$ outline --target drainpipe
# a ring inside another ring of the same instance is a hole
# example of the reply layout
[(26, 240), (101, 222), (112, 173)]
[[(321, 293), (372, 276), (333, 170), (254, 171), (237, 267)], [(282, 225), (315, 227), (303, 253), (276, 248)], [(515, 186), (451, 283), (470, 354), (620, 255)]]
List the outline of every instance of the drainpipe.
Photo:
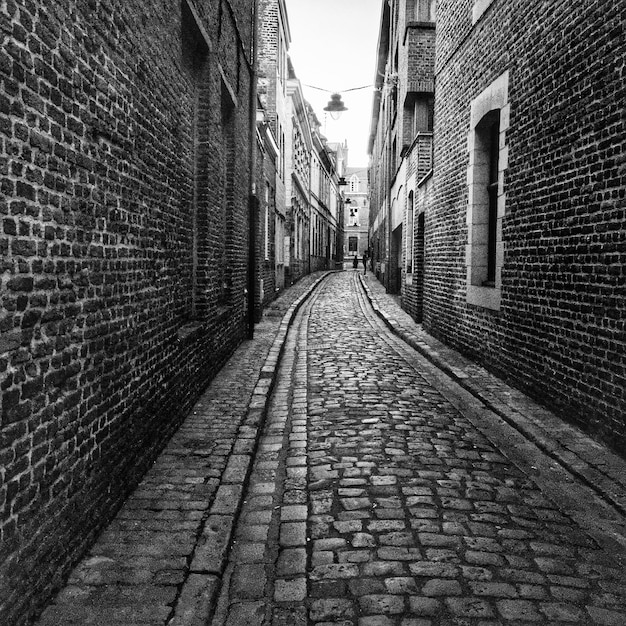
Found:
[(249, 228), (248, 255), (248, 278), (247, 282), (248, 302), (247, 336), (251, 340), (254, 335), (255, 313), (256, 274), (256, 244), (258, 201), (256, 190), (256, 147), (257, 143), (256, 136), (257, 130), (256, 126), (257, 94), (257, 53), (258, 31), (257, 23), (258, 7), (258, 0), (254, 0), (253, 8), (252, 41), (252, 62), (251, 81), (249, 92), (249, 193), (248, 206)]

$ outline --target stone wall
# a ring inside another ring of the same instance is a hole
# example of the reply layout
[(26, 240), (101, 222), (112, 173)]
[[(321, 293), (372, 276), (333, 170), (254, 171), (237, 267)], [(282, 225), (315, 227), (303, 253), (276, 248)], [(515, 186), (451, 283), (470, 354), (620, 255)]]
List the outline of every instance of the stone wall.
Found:
[(250, 1), (214, 0), (196, 4), (171, 0), (79, 0), (12, 2), (1, 3), (0, 96), (0, 285), (1, 289), (0, 338), (1, 437), (0, 442), (0, 623), (21, 624), (56, 587), (133, 488), (207, 382), (245, 335), (249, 164), (248, 155), (251, 9)]
[[(426, 219), (425, 328), (476, 359), (564, 416), (624, 453), (626, 441), (626, 254), (625, 171), (619, 157), (625, 152), (626, 132), (623, 105), (626, 98), (624, 75), (626, 52), (621, 42), (626, 9), (610, 0), (541, 2), (516, 0), (444, 1), (438, 2), (435, 131), (435, 199)], [(502, 206), (501, 296), (499, 306), (490, 308), (467, 303), (466, 261), (470, 119), (472, 100), (508, 71), (508, 110), (503, 108), (500, 134)]]

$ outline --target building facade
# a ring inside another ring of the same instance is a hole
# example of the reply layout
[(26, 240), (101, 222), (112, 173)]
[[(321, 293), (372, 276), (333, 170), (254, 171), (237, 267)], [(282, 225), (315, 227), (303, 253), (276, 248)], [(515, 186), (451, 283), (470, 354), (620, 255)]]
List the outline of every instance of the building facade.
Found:
[[(376, 274), (390, 292), (401, 294), (416, 319), (420, 319), (421, 281), (414, 276), (415, 255), (413, 244), (415, 230), (421, 222), (417, 198), (432, 169), (432, 141), (434, 98), (435, 4), (430, 0), (394, 0), (383, 4), (375, 77), (375, 91), (369, 140), (370, 166), (370, 247)], [(421, 267), (415, 273), (421, 276)]]
[(285, 215), (278, 206), (276, 190), (278, 179), (278, 168), (280, 151), (270, 126), (265, 120), (264, 111), (259, 107), (257, 118), (257, 154), (255, 166), (256, 180), (255, 226), (254, 273), (255, 278), (254, 287), (255, 304), (254, 315), (255, 323), (261, 320), (264, 307), (272, 301), (284, 285), (284, 270), (283, 247)]
[(336, 155), (319, 131), (319, 123), (309, 103), (305, 100), (300, 82), (288, 56), (290, 39), (287, 13), (284, 0), (260, 0), (259, 45), (259, 95), (265, 117), (280, 149), (277, 163), (275, 244), (276, 289), (290, 285), (312, 271), (334, 268), (339, 255), (341, 226), (339, 218), (341, 200), (338, 188), (338, 171)]
[(289, 100), (287, 93), (287, 85), (289, 77), (289, 66), (288, 51), (291, 38), (287, 12), (284, 0), (258, 0), (258, 41), (257, 64), (257, 85), (259, 101), (259, 118), (266, 124), (278, 148), (278, 154), (275, 167), (276, 173), (274, 182), (267, 180), (262, 185), (270, 184), (274, 192), (274, 224), (269, 224), (269, 231), (273, 230), (274, 236), (273, 256), (270, 248), (270, 258), (261, 262), (274, 268), (273, 294), (270, 287), (271, 279), (258, 287), (263, 293), (265, 305), (272, 300), (285, 285), (286, 277), (289, 273), (290, 241), (287, 207), (288, 203), (286, 194), (287, 174), (288, 126), (290, 122), (288, 114)]
[(313, 140), (308, 109), (308, 104), (304, 98), (300, 82), (291, 68), (287, 86), (286, 167), (286, 186), (287, 218), (285, 240), (285, 253), (287, 257), (285, 268), (287, 284), (292, 284), (311, 271), (310, 244), (311, 202), (311, 167), (313, 147)]
[(240, 0), (107, 2), (53, 3), (37, 1), (3, 5), (0, 62), (0, 179), (1, 247), (0, 378), (1, 389), (0, 490), (2, 560), (0, 564), (0, 623), (21, 625), (60, 582), (132, 490), (206, 384), (249, 331), (248, 271), (252, 145), (253, 2)]
[(311, 224), (310, 245), (311, 271), (316, 271), (328, 269), (335, 269), (340, 249), (340, 234), (341, 230), (339, 220), (340, 208), (342, 200), (339, 189), (337, 153), (326, 140), (320, 131), (320, 125), (310, 106), (309, 113), (311, 121), (313, 145), (311, 164)]
[(345, 174), (346, 184), (344, 188), (345, 203), (344, 216), (344, 235), (343, 252), (344, 268), (351, 268), (355, 254), (361, 267), (363, 254), (369, 254), (369, 203), (368, 172), (367, 168), (347, 167)]
[(526, 2), (515, 0), (466, 0), (449, 6), (438, 15), (435, 168), (435, 187), (432, 208), (426, 215), (425, 325), (435, 336), (442, 337), (534, 396), (566, 418), (598, 436), (624, 454), (626, 450), (626, 224), (624, 209), (625, 172), (618, 162), (626, 150), (625, 85), (623, 72), (626, 50), (619, 38), (626, 16), (624, 6), (610, 1)]
[(433, 3), (399, 0), (383, 4), (370, 149), (372, 155), (370, 237), (377, 273), (389, 291), (402, 294), (402, 306), (430, 332), (624, 454), (626, 450), (626, 301), (624, 297), (626, 223), (623, 197), (626, 180), (619, 163), (626, 144), (623, 70), (626, 53), (616, 34), (624, 27), (624, 8), (612, 2), (523, 2), (519, 0), (467, 0), (437, 3), (436, 42)]

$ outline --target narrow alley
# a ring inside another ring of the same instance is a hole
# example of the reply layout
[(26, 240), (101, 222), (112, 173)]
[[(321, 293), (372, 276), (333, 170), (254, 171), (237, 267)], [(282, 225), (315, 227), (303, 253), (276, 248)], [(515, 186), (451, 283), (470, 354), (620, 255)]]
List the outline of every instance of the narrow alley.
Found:
[[(622, 624), (626, 622), (626, 491), (624, 461), (609, 453), (593, 459), (598, 444), (565, 424), (551, 430), (549, 413), (423, 333), (370, 274), (346, 271), (309, 276), (278, 299), (254, 340), (241, 346), (201, 399), (145, 479), (36, 624), (40, 626), (103, 624), (110, 626), (211, 624), (215, 626), (335, 624), (363, 626), (459, 624)], [(541, 435), (533, 425), (533, 415), (547, 428)]]

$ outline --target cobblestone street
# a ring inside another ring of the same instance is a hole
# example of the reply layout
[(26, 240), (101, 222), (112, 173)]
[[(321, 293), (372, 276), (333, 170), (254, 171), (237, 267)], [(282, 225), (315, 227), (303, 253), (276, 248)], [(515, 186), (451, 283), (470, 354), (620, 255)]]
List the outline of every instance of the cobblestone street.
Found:
[[(40, 626), (64, 624), (215, 626), (273, 625), (414, 626), (457, 624), (599, 624), (618, 626), (626, 623), (626, 533), (624, 521), (624, 462), (565, 424), (552, 428), (552, 440), (530, 423), (524, 426), (521, 405), (529, 416), (534, 405), (500, 383), (458, 357), (445, 374), (439, 368), (450, 356), (413, 329), (374, 278), (349, 271), (329, 275), (296, 312), (293, 303), (313, 282), (303, 282), (277, 314), (293, 315), (292, 323), (273, 321), (259, 331), (261, 345), (235, 356), (217, 382), (226, 398), (213, 407), (207, 395), (176, 437), (175, 454), (169, 446), (148, 477), (39, 621)], [(417, 334), (406, 339), (432, 353), (429, 360), (397, 336), (404, 327)], [(503, 417), (518, 410), (521, 423), (514, 428)], [(510, 396), (510, 407), (498, 409), (498, 393)], [(280, 340), (285, 344), (280, 366), (276, 367)], [(575, 456), (576, 444), (593, 458)], [(467, 391), (476, 379), (483, 387)], [(538, 420), (551, 429), (548, 415)], [(571, 475), (590, 476), (586, 483)], [(257, 374), (252, 363), (262, 363)]]

